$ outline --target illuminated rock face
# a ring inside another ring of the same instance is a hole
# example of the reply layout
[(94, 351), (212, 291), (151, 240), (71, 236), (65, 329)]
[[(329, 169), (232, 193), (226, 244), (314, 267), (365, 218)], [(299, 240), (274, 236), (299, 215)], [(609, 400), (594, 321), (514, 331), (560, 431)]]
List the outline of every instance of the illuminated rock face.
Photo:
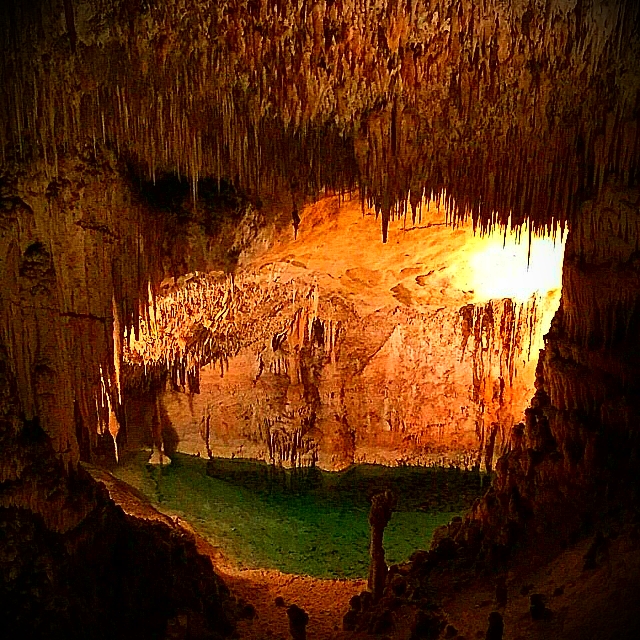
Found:
[(89, 156), (75, 161), (60, 160), (58, 177), (52, 177), (44, 164), (34, 164), (28, 173), (5, 170), (0, 187), (1, 218), (0, 259), (4, 295), (0, 316), (0, 331), (16, 376), (21, 407), (27, 420), (38, 419), (57, 453), (69, 462), (76, 463), (81, 452), (86, 460), (98, 446), (98, 435), (108, 433), (117, 437), (121, 391), (121, 355), (124, 328), (138, 325), (139, 314), (146, 314), (145, 304), (149, 282), (161, 280), (165, 273), (221, 264), (219, 246), (207, 250), (204, 234), (197, 224), (173, 225), (166, 216), (154, 218), (150, 208), (116, 168), (114, 158)]
[[(416, 208), (424, 194), (431, 197), (446, 187), (452, 217), (471, 212), (480, 228), (497, 222), (532, 220), (532, 227), (552, 230), (574, 212), (583, 193), (601, 188), (608, 170), (632, 180), (638, 165), (634, 65), (638, 45), (632, 33), (638, 14), (633, 3), (613, 3), (606, 8), (559, 2), (543, 7), (500, 3), (392, 3), (365, 11), (356, 2), (320, 3), (302, 16), (294, 4), (264, 2), (258, 11), (243, 5), (192, 0), (163, 6), (87, 3), (63, 12), (59, 1), (42, 8), (11, 1), (2, 6), (2, 74), (11, 81), (1, 94), (3, 165), (29, 166), (36, 157), (47, 180), (64, 174), (65, 157), (94, 154), (105, 145), (155, 179), (163, 169), (188, 175), (195, 192), (200, 176), (228, 177), (255, 193), (282, 191), (299, 202), (309, 193), (358, 186), (381, 214), (386, 235), (390, 214)], [(59, 413), (61, 427), (50, 430), (58, 451), (77, 458), (71, 404), (76, 392), (81, 398), (78, 409), (90, 435), (79, 447), (90, 450), (100, 429), (115, 435), (114, 400), (104, 401), (99, 380), (108, 380), (110, 398), (118, 384), (117, 344), (121, 331), (109, 327), (89, 342), (76, 336), (71, 349), (57, 330), (47, 333), (49, 361), (38, 369), (42, 387), (61, 386), (60, 400), (41, 392), (42, 415)], [(111, 313), (119, 327), (137, 325), (138, 300), (144, 300), (148, 274), (144, 269), (126, 306)], [(158, 249), (158, 236), (138, 243), (140, 234), (130, 234), (135, 241), (121, 254), (130, 259)], [(34, 335), (25, 335), (14, 317), (11, 332), (18, 350), (33, 351)], [(75, 305), (54, 301), (36, 323), (42, 327)], [(22, 371), (20, 387), (28, 416), (33, 414), (33, 381)], [(92, 370), (87, 378), (62, 371), (86, 355)], [(406, 281), (395, 283), (395, 298), (405, 304), (415, 297)], [(114, 304), (112, 290), (98, 286), (100, 308)], [(48, 273), (46, 252), (33, 249), (30, 257)], [(76, 277), (92, 259), (80, 251), (75, 260)], [(306, 22), (294, 44), (289, 29), (300, 21)], [(32, 357), (11, 354), (18, 366)], [(354, 270), (354, 286), (365, 275)], [(92, 410), (96, 395), (100, 396), (98, 411)], [(185, 241), (183, 255), (194, 249)]]
[[(174, 449), (203, 456), (215, 455), (256, 457), (287, 465), (316, 464), (334, 470), (356, 461), (390, 464), (451, 464), (492, 468), (531, 397), (537, 353), (558, 300), (558, 286), (562, 242), (545, 259), (555, 258), (555, 282), (543, 282), (544, 261), (535, 262), (542, 245), (535, 239), (527, 272), (527, 242), (502, 249), (504, 240), (474, 236), (470, 228), (448, 228), (437, 208), (425, 209), (419, 227), (393, 226), (387, 246), (377, 243), (372, 221), (362, 216), (358, 202), (337, 203), (335, 199), (322, 201), (304, 211), (297, 239), (286, 233), (256, 263), (248, 264), (230, 285), (208, 276), (195, 276), (187, 287), (158, 300), (154, 323), (144, 327), (140, 341), (133, 340), (125, 358), (165, 368), (168, 354), (184, 353), (169, 367), (172, 383), (148, 414), (157, 414), (155, 448)], [(128, 420), (135, 443), (144, 440), (138, 425), (144, 413), (132, 408)], [(520, 255), (522, 276), (512, 262), (496, 269), (490, 260)], [(544, 294), (533, 293), (526, 276), (538, 273)], [(485, 289), (519, 298), (487, 299)], [(154, 422), (147, 417), (142, 430), (151, 433)], [(158, 429), (164, 429), (170, 443), (164, 445)]]
[[(517, 522), (516, 529), (533, 519), (527, 530), (530, 535), (555, 529), (566, 539), (586, 524), (596, 520), (617, 504), (634, 504), (638, 497), (637, 469), (640, 446), (638, 427), (640, 416), (640, 390), (636, 373), (640, 362), (640, 284), (637, 261), (640, 221), (637, 192), (611, 186), (596, 200), (585, 203), (581, 217), (570, 230), (566, 247), (561, 306), (553, 321), (538, 368), (535, 394), (527, 411), (525, 426), (512, 440), (512, 450), (498, 462), (494, 490), (479, 506), (473, 516), (483, 521), (490, 540), (508, 543)], [(533, 517), (561, 513), (563, 517)]]
[[(485, 444), (492, 438), (498, 455), (514, 422), (520, 420), (532, 388), (533, 355), (528, 363), (517, 341), (529, 341), (527, 307), (514, 310), (512, 303), (500, 301), (485, 308), (464, 307), (479, 326), (479, 341), (464, 335), (466, 319), (457, 309), (431, 314), (396, 309), (361, 318), (355, 313), (340, 322), (340, 332), (335, 347), (306, 341), (300, 351), (284, 343), (280, 346), (284, 360), (281, 370), (268, 370), (259, 374), (259, 355), (250, 347), (229, 360), (223, 377), (215, 366), (201, 369), (198, 395), (170, 390), (160, 396), (166, 424), (176, 435), (179, 450), (200, 455), (235, 455), (253, 457), (292, 464), (286, 453), (269, 449), (269, 439), (304, 437), (306, 448), (316, 449), (321, 467), (339, 468), (353, 461), (391, 464), (452, 462), (466, 466), (484, 463)], [(524, 327), (517, 327), (514, 359), (524, 359), (516, 378), (509, 380), (508, 360), (498, 333), (501, 319), (522, 312)], [(498, 326), (481, 326), (487, 315)]]
[[(487, 540), (508, 538), (509, 526), (536, 512), (533, 522), (569, 523), (567, 504), (597, 510), (592, 488), (615, 494), (617, 478), (634, 479), (624, 468), (636, 464), (638, 373), (637, 193), (631, 188), (637, 181), (640, 151), (637, 100), (638, 2), (530, 2), (319, 2), (302, 17), (298, 3), (279, 1), (246, 4), (213, 0), (174, 0), (164, 3), (53, 0), (47, 3), (6, 0), (0, 4), (0, 216), (1, 340), (15, 385), (1, 390), (21, 405), (13, 415), (2, 414), (2, 515), (19, 508), (17, 540), (36, 521), (41, 524), (44, 551), (55, 545), (50, 536), (82, 525), (93, 506), (91, 495), (73, 489), (73, 464), (124, 433), (118, 427), (119, 347), (124, 344), (124, 329), (147, 317), (148, 283), (159, 284), (165, 276), (210, 269), (208, 246), (145, 213), (131, 201), (121, 165), (128, 162), (152, 180), (166, 172), (188, 176), (193, 191), (202, 176), (231, 179), (255, 195), (286, 193), (287, 207), (327, 188), (340, 192), (358, 186), (381, 214), (384, 237), (393, 213), (415, 208), (423, 197), (447, 191), (451, 215), (470, 214), (481, 229), (511, 219), (552, 231), (567, 220), (573, 229), (564, 279), (565, 296), (539, 370), (538, 388), (522, 434), (516, 433), (510, 455), (502, 459), (495, 488), (473, 516), (482, 520)], [(286, 360), (278, 356), (260, 384), (306, 418), (307, 388), (326, 399), (315, 413), (329, 435), (328, 460), (340, 450), (342, 398), (334, 396), (345, 380), (330, 361), (318, 367), (327, 377), (316, 385), (286, 382), (277, 370)], [(419, 269), (391, 279), (364, 264), (340, 278), (347, 301), (364, 285), (389, 284), (371, 303), (357, 299), (362, 318), (390, 304), (412, 307), (434, 274)], [(397, 392), (405, 400), (407, 379), (398, 368), (398, 344), (414, 348), (412, 331), (391, 326), (380, 341), (386, 345), (374, 365), (362, 371), (375, 383), (401, 380)], [(378, 425), (397, 414), (382, 393), (374, 409)], [(49, 445), (31, 454), (27, 442), (36, 425)], [(616, 175), (624, 186), (610, 204), (603, 185)], [(102, 520), (87, 547), (96, 547), (110, 524)], [(458, 310), (475, 301), (464, 299), (445, 304), (435, 296), (435, 305)], [(21, 547), (9, 562), (17, 567), (28, 550)], [(79, 562), (79, 572), (91, 584), (91, 573)], [(591, 196), (595, 207), (579, 208)]]

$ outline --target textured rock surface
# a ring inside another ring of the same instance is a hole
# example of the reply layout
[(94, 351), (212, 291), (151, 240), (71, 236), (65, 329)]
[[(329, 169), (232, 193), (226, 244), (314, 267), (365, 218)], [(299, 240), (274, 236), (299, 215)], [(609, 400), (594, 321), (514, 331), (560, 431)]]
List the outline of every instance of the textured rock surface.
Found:
[[(597, 200), (587, 202), (571, 228), (566, 247), (561, 306), (554, 319), (537, 368), (536, 391), (522, 425), (514, 427), (510, 451), (498, 460), (493, 486), (463, 520), (458, 518), (436, 532), (429, 552), (417, 552), (404, 570), (410, 585), (435, 602), (439, 592), (470, 585), (479, 574), (488, 576), (518, 568), (530, 571), (597, 530), (593, 544), (585, 546), (579, 567), (584, 571), (596, 568), (595, 558), (607, 564), (609, 540), (601, 532), (609, 528), (613, 540), (626, 523), (634, 523), (627, 531), (630, 540), (620, 546), (630, 550), (630, 561), (635, 564), (639, 489), (637, 469), (640, 444), (637, 426), (640, 409), (637, 377), (629, 374), (638, 369), (640, 318), (638, 311), (640, 285), (636, 261), (640, 215), (637, 191), (610, 184)], [(594, 620), (594, 637), (606, 637), (610, 633), (629, 639), (637, 634), (638, 622), (630, 584), (614, 589), (610, 566), (601, 586), (603, 598), (622, 597), (624, 604), (617, 612), (612, 604), (606, 612), (608, 630)], [(576, 628), (592, 617), (588, 611), (579, 620), (555, 631), (537, 630), (542, 634), (577, 637)], [(624, 580), (637, 581), (637, 574), (619, 568)], [(380, 607), (369, 618), (384, 614)], [(387, 582), (387, 593), (392, 591), (393, 581)], [(559, 571), (551, 562), (549, 571)], [(542, 607), (542, 618), (550, 617)]]
[[(332, 470), (354, 462), (411, 463), (455, 463), (466, 467), (493, 465), (532, 395), (537, 354), (559, 298), (559, 290), (531, 295), (515, 287), (511, 292), (527, 302), (486, 298), (481, 291), (470, 290), (478, 284), (473, 262), (494, 240), (475, 237), (469, 225), (455, 230), (445, 226), (442, 212), (424, 210), (420, 228), (407, 229), (394, 225), (389, 245), (378, 244), (375, 229), (354, 200), (338, 206), (337, 199), (326, 199), (303, 211), (303, 221), (295, 241), (288, 231), (271, 250), (241, 271), (231, 283), (218, 276), (193, 275), (185, 287), (171, 289), (157, 299), (153, 322), (143, 322), (140, 340), (131, 339), (125, 353), (126, 379), (142, 381), (143, 371), (154, 371), (159, 402), (151, 394), (143, 411), (138, 399), (127, 401), (129, 442), (134, 448), (142, 442), (160, 448), (202, 455), (235, 455), (262, 458), (280, 464), (316, 464)], [(546, 268), (534, 243), (531, 270)], [(521, 253), (523, 275), (527, 264), (527, 242), (510, 248)], [(497, 286), (504, 275), (496, 272), (491, 278)], [(168, 443), (162, 444), (163, 429)]]
[[(147, 317), (151, 292), (165, 276), (176, 277), (189, 270), (226, 267), (238, 257), (257, 233), (255, 210), (238, 206), (215, 211), (203, 197), (196, 212), (190, 207), (187, 182), (177, 183), (182, 191), (167, 206), (160, 197), (167, 191), (130, 180), (110, 154), (97, 157), (89, 150), (83, 158), (60, 160), (58, 178), (48, 177), (45, 165), (33, 163), (28, 172), (20, 169), (4, 170), (0, 180), (0, 262), (3, 292), (0, 314), (0, 330), (17, 380), (21, 406), (27, 420), (37, 418), (51, 440), (55, 451), (70, 462), (76, 462), (81, 449), (85, 461), (102, 445), (111, 449), (121, 426), (122, 352), (125, 331), (136, 331), (141, 317)], [(99, 443), (99, 436), (106, 434), (105, 442)]]
[[(195, 199), (201, 176), (228, 177), (254, 193), (285, 190), (295, 202), (324, 188), (343, 189), (359, 182), (362, 194), (381, 210), (385, 234), (390, 213), (446, 189), (452, 218), (471, 212), (481, 227), (529, 218), (534, 228), (552, 229), (575, 213), (577, 204), (592, 190), (596, 196), (608, 172), (617, 172), (623, 181), (633, 181), (637, 167), (637, 126), (635, 61), (637, 13), (634, 3), (588, 4), (578, 2), (519, 5), (458, 3), (381, 3), (321, 2), (300, 12), (292, 3), (217, 3), (177, 0), (162, 5), (88, 2), (25, 5), (10, 1), (2, 8), (2, 73), (8, 80), (1, 93), (3, 166), (39, 168), (18, 174), (31, 185), (39, 173), (51, 199), (82, 199), (81, 185), (64, 185), (67, 158), (86, 156), (94, 165), (103, 145), (154, 181), (165, 170), (189, 176)], [(120, 421), (113, 397), (118, 385), (118, 343), (125, 327), (135, 327), (151, 270), (163, 262), (152, 258), (167, 237), (141, 224), (121, 253), (151, 263), (111, 273), (115, 285), (81, 292), (88, 265), (107, 275), (109, 265), (99, 263), (114, 230), (96, 214), (54, 228), (58, 244), (70, 228), (77, 237), (64, 254), (80, 244), (80, 233), (99, 236), (99, 247), (91, 242), (66, 264), (60, 263), (61, 252), (39, 239), (6, 248), (7, 273), (23, 272), (30, 295), (42, 297), (28, 313), (43, 328), (58, 309), (76, 329), (43, 332), (11, 312), (4, 338), (19, 369), (27, 362), (39, 375), (18, 374), (25, 414), (41, 413), (43, 428), (50, 429), (47, 414), (60, 414), (60, 427), (50, 431), (56, 449), (74, 460), (78, 446), (71, 426), (79, 415), (89, 435), (79, 446), (90, 452), (96, 432), (118, 433)], [(33, 207), (11, 177), (5, 205), (7, 222), (49, 210), (43, 206)], [(98, 163), (104, 195), (87, 194), (130, 216), (131, 212)], [(63, 374), (66, 362), (81, 360), (91, 350), (88, 376)], [(178, 238), (173, 255), (196, 255), (195, 248)], [(69, 288), (45, 293), (54, 273)], [(36, 389), (59, 388), (56, 397)], [(395, 296), (407, 299), (401, 287)]]
[(25, 423), (16, 405), (16, 382), (9, 369), (6, 354), (3, 350), (0, 354), (0, 413), (1, 463), (3, 470), (11, 469), (12, 475), (2, 480), (0, 497), (0, 617), (3, 622), (3, 636), (10, 639), (31, 638), (160, 638), (173, 629), (188, 634), (187, 628), (211, 638), (228, 637), (233, 630), (234, 605), (223, 582), (213, 573), (210, 559), (199, 555), (193, 537), (121, 488), (118, 507), (103, 486), (97, 485), (82, 467), (67, 469), (53, 450), (51, 441), (35, 419)]
[(452, 216), (473, 212), (482, 225), (532, 218), (535, 227), (550, 228), (574, 212), (585, 190), (601, 186), (608, 170), (630, 178), (637, 172), (637, 2), (596, 2), (563, 0), (506, 3), (499, 0), (331, 1), (304, 3), (275, 0), (170, 0), (161, 3), (93, 0), (26, 4), (14, 0), (2, 4), (2, 76), (10, 79), (0, 94), (1, 146), (9, 159), (43, 155), (54, 176), (63, 153), (101, 140), (142, 165), (150, 176), (167, 169), (188, 175), (195, 184), (202, 175), (232, 178), (248, 190), (288, 189), (296, 197), (328, 187), (347, 188), (357, 183), (382, 213), (383, 228), (393, 212), (443, 189), (459, 203)]
[[(120, 340), (148, 314), (149, 285), (184, 272), (211, 268), (205, 251), (176, 225), (145, 218), (123, 184), (122, 162), (152, 182), (165, 173), (188, 176), (195, 204), (202, 177), (226, 178), (255, 197), (284, 192), (289, 207), (330, 188), (339, 191), (358, 185), (364, 198), (376, 204), (386, 238), (389, 217), (445, 190), (451, 218), (470, 214), (481, 228), (530, 219), (532, 228), (553, 230), (566, 220), (571, 226), (563, 302), (539, 368), (538, 389), (521, 434), (516, 431), (510, 455), (502, 461), (495, 487), (461, 530), (469, 541), (484, 537), (500, 545), (512, 539), (526, 518), (569, 529), (601, 505), (601, 496), (614, 504), (618, 489), (627, 501), (637, 455), (638, 377), (637, 182), (640, 153), (638, 118), (638, 3), (627, 1), (437, 2), (321, 1), (317, 3), (171, 0), (165, 3), (91, 0), (7, 1), (0, 6), (0, 146), (2, 199), (0, 213), (0, 334), (19, 407), (3, 424), (1, 437), (10, 443), (2, 454), (2, 516), (42, 540), (42, 556), (57, 553), (54, 537), (77, 530), (95, 510), (90, 486), (74, 504), (64, 504), (77, 460), (105, 448), (110, 455), (119, 436)], [(251, 219), (237, 242), (248, 241), (260, 221)], [(24, 437), (40, 442), (36, 468)], [(618, 195), (603, 188), (612, 177), (619, 182)], [(9, 553), (9, 563), (19, 563), (23, 552)], [(300, 387), (291, 390), (293, 405), (301, 399)], [(37, 600), (35, 591), (22, 601), (24, 607)]]
[(73, 160), (59, 158), (59, 176), (53, 180), (39, 164), (30, 165), (29, 171), (3, 169), (0, 185), (0, 267), (2, 290), (0, 309), (1, 393), (0, 509), (2, 574), (2, 617), (9, 638), (65, 637), (90, 638), (162, 637), (171, 617), (177, 634), (187, 624), (203, 633), (229, 634), (233, 628), (224, 609), (225, 589), (213, 572), (209, 561), (196, 554), (194, 544), (176, 528), (124, 514), (78, 465), (79, 458), (113, 458), (123, 416), (120, 404), (122, 386), (121, 347), (124, 327), (146, 312), (149, 283), (185, 268), (223, 266), (233, 241), (217, 243), (207, 250), (207, 236), (193, 216), (180, 223), (154, 210), (114, 161), (89, 155)]

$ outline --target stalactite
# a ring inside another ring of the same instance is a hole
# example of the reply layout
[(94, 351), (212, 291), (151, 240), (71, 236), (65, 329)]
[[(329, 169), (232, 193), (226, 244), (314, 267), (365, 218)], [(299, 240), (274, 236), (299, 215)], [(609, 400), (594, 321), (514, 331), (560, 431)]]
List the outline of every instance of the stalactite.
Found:
[[(527, 303), (516, 303), (509, 299), (491, 301), (483, 305), (467, 305), (459, 310), (460, 321), (459, 326), (461, 345), (461, 361), (465, 358), (468, 350), (472, 365), (473, 397), (477, 413), (476, 417), (479, 443), (478, 459), (485, 457), (493, 459), (498, 427), (509, 433), (513, 424), (506, 424), (502, 407), (510, 404), (505, 400), (510, 393), (520, 368), (538, 354), (532, 353), (532, 346), (540, 340), (537, 316), (538, 297), (534, 294)], [(485, 450), (485, 429), (489, 429)]]
[[(439, 193), (445, 186), (457, 205), (454, 215), (459, 220), (471, 215), (482, 230), (531, 217), (533, 231), (552, 231), (574, 213), (578, 191), (600, 187), (608, 170), (633, 178), (638, 168), (638, 131), (633, 82), (618, 78), (619, 96), (610, 95), (601, 78), (618, 70), (618, 58), (636, 59), (633, 31), (639, 9), (625, 6), (625, 21), (619, 18), (623, 0), (603, 19), (593, 7), (583, 12), (580, 48), (565, 45), (576, 38), (564, 5), (517, 7), (502, 3), (445, 2), (438, 10), (427, 1), (399, 7), (388, 16), (371, 0), (366, 0), (361, 10), (350, 0), (331, 18), (320, 18), (320, 4), (307, 13), (307, 31), (284, 28), (301, 20), (296, 2), (254, 13), (241, 1), (189, 3), (192, 19), (182, 20), (168, 7), (156, 7), (151, 16), (130, 12), (133, 27), (155, 35), (131, 40), (119, 35), (117, 7), (100, 16), (114, 21), (107, 48), (97, 50), (85, 17), (74, 21), (72, 1), (64, 0), (68, 36), (91, 52), (93, 67), (55, 53), (45, 64), (30, 52), (38, 43), (23, 41), (21, 48), (8, 48), (16, 34), (4, 33), (3, 73), (12, 78), (49, 77), (47, 92), (30, 83), (15, 82), (0, 93), (2, 153), (41, 146), (57, 172), (59, 149), (80, 148), (95, 122), (101, 123), (103, 141), (147, 166), (150, 177), (169, 169), (185, 172), (195, 190), (199, 175), (227, 177), (253, 193), (274, 191), (294, 178), (304, 193), (338, 192), (359, 186), (362, 196), (380, 209), (382, 226), (410, 206), (411, 193)], [(593, 172), (578, 184), (567, 169), (583, 156), (591, 159)], [(92, 97), (77, 117), (68, 115), (77, 90)], [(18, 21), (25, 25), (35, 19), (27, 9), (18, 9)], [(121, 69), (111, 56), (132, 61)], [(430, 81), (413, 79), (424, 68)]]
[[(313, 340), (313, 325), (317, 320), (319, 300), (317, 286), (306, 287), (295, 283), (271, 283), (270, 288), (264, 288), (249, 275), (236, 278), (220, 278), (213, 275), (197, 274), (189, 279), (185, 285), (158, 297), (146, 316), (140, 319), (137, 338), (130, 327), (127, 331), (128, 339), (124, 346), (124, 385), (130, 388), (148, 388), (153, 381), (162, 379), (163, 371), (168, 374), (176, 387), (197, 389), (200, 369), (208, 364), (219, 362), (223, 375), (225, 362), (246, 346), (263, 342), (269, 337), (271, 354), (266, 365), (274, 374), (286, 374), (289, 367), (287, 356), (280, 351), (279, 345), (288, 337), (295, 344), (300, 344), (300, 328), (307, 325), (303, 340)], [(291, 301), (287, 307), (282, 304), (283, 299)]]

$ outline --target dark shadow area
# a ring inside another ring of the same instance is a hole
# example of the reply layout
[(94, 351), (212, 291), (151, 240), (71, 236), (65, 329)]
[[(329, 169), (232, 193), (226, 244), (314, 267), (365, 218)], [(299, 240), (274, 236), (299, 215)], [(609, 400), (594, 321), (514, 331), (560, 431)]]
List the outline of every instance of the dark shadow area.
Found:
[[(7, 470), (9, 460), (20, 460), (20, 476), (2, 484), (3, 505), (0, 510), (0, 614), (3, 639), (127, 640), (163, 638), (172, 623), (183, 620), (203, 631), (199, 637), (217, 638), (230, 636), (233, 631), (233, 602), (226, 587), (213, 572), (210, 560), (198, 553), (194, 538), (165, 521), (148, 519), (127, 513), (114, 503), (104, 485), (95, 482), (83, 466), (68, 466), (56, 455), (39, 419), (25, 420), (16, 402), (16, 382), (8, 364), (6, 350), (0, 344), (0, 463)], [(26, 486), (32, 490), (30, 508), (15, 506)]]
[(172, 267), (168, 271), (176, 277), (197, 269), (202, 270), (205, 265), (192, 263), (196, 256), (200, 254), (210, 263), (209, 268), (217, 268), (229, 273), (235, 270), (241, 252), (251, 241), (263, 221), (261, 210), (262, 204), (259, 198), (251, 198), (229, 180), (206, 177), (199, 180), (195, 185), (184, 176), (176, 173), (161, 173), (153, 180), (149, 180), (142, 170), (130, 162), (127, 166), (128, 181), (133, 193), (158, 221), (158, 236), (163, 238), (163, 263)]

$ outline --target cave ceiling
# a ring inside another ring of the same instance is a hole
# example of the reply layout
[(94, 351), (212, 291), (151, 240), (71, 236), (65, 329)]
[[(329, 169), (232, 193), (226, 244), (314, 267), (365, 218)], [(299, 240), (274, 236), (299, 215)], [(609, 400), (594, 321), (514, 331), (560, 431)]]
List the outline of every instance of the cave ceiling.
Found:
[(150, 179), (165, 171), (188, 176), (195, 192), (200, 177), (225, 178), (255, 197), (280, 190), (290, 192), (295, 202), (329, 192), (342, 192), (356, 188), (380, 215), (385, 240), (389, 218), (414, 211), (420, 199), (445, 192), (453, 217), (472, 217), (481, 228), (532, 221), (532, 230), (551, 232), (573, 216), (580, 202), (596, 193), (611, 175), (626, 184), (636, 179), (639, 153), (638, 6), (635, 2), (595, 0), (560, 0), (504, 2), (500, 0), (327, 0), (316, 2), (300, 0), (47, 0), (26, 3), (10, 0), (0, 7), (0, 146), (5, 167), (39, 159), (52, 177), (58, 175), (62, 155), (94, 155), (98, 146), (106, 147)]

